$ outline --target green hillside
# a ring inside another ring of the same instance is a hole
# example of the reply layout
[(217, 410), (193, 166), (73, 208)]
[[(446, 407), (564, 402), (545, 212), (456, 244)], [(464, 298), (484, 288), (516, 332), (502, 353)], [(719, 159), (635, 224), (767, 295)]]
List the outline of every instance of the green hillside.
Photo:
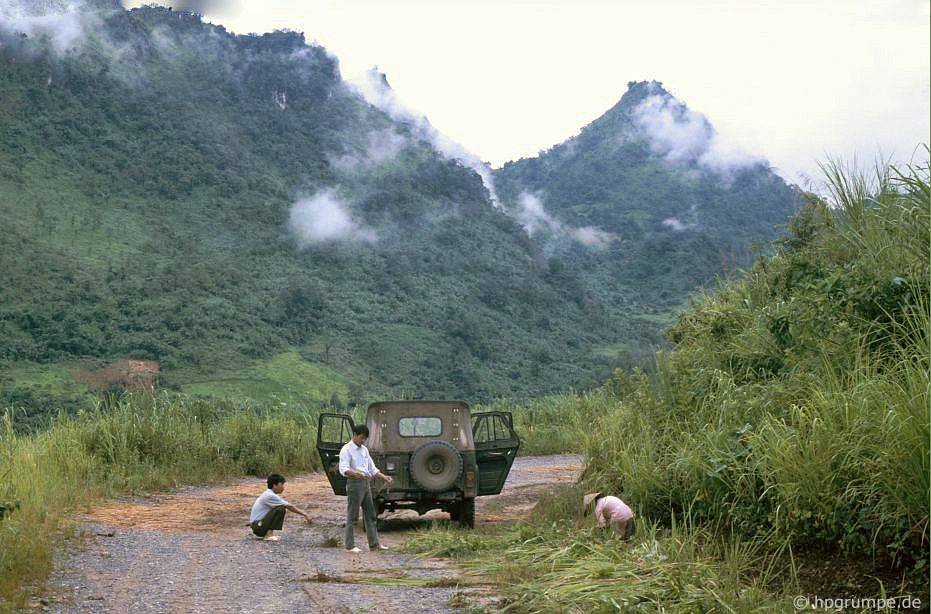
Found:
[(573, 137), (534, 157), (505, 164), (495, 175), (499, 194), (512, 208), (521, 209), (521, 196), (534, 196), (549, 214), (574, 228), (593, 228), (610, 234), (609, 257), (600, 261), (603, 282), (637, 287), (646, 301), (655, 306), (677, 306), (684, 294), (714, 279), (723, 270), (733, 271), (752, 263), (757, 244), (765, 244), (775, 236), (800, 204), (800, 193), (774, 173), (765, 160), (722, 148), (708, 119), (685, 106), (657, 82), (631, 82), (620, 101)]
[[(598, 207), (587, 201), (557, 212), (570, 221), (590, 216), (616, 237), (598, 246), (528, 232), (509, 207), (495, 208), (478, 174), (435, 150), (411, 123), (395, 120), (369, 104), (341, 80), (337, 60), (293, 31), (238, 37), (189, 13), (151, 7), (84, 14), (86, 35), (65, 45), (49, 34), (2, 29), (0, 60), (0, 214), (0, 262), (5, 287), (0, 297), (0, 386), (3, 401), (37, 411), (61, 404), (76, 406), (113, 384), (81, 369), (86, 360), (143, 359), (161, 363), (157, 386), (197, 394), (266, 400), (309, 399), (346, 404), (381, 395), (517, 399), (601, 382), (616, 366), (628, 366), (661, 341), (660, 329), (688, 292), (723, 269), (720, 256), (732, 248), (720, 237), (766, 238), (793, 207), (793, 193), (769, 171), (758, 171), (756, 190), (714, 192), (712, 174), (695, 185), (731, 199), (719, 206), (744, 211), (719, 231), (678, 240), (625, 238), (604, 216), (622, 205), (627, 171), (618, 160), (615, 188)], [(651, 165), (666, 168), (638, 216), (665, 205), (677, 169), (655, 155)], [(499, 175), (509, 199), (515, 192), (507, 167)]]

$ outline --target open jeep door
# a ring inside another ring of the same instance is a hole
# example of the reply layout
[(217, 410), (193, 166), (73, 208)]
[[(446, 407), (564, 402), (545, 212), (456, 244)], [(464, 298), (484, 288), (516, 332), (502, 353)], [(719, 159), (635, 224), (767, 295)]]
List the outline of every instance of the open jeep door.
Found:
[(477, 495), (490, 495), (500, 493), (506, 480), (520, 444), (520, 440), (513, 428), (511, 412), (485, 412), (472, 415), (472, 427), (476, 458), (479, 474)]
[(347, 495), (347, 479), (339, 473), (339, 453), (344, 444), (351, 439), (354, 425), (350, 416), (344, 414), (324, 413), (319, 416), (317, 438), (317, 449), (321, 459), (323, 467), (335, 495)]

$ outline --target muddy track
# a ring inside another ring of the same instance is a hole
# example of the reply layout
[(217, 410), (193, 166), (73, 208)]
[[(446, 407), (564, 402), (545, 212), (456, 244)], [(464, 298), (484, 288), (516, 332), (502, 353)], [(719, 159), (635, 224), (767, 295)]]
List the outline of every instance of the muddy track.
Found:
[[(50, 580), (47, 596), (35, 605), (54, 612), (259, 612), (302, 611), (349, 612), (447, 612), (465, 599), (473, 603), (494, 602), (489, 588), (460, 582), (460, 573), (449, 560), (419, 559), (396, 551), (414, 529), (449, 518), (437, 510), (420, 517), (409, 510), (383, 516), (381, 541), (394, 550), (348, 555), (341, 546), (346, 498), (334, 496), (323, 474), (315, 473), (290, 478), (283, 496), (312, 513), (317, 523), (308, 527), (300, 517), (289, 514), (280, 542), (265, 542), (254, 539), (245, 524), (252, 501), (264, 488), (263, 481), (252, 478), (208, 487), (187, 487), (165, 495), (114, 501), (93, 509), (82, 518), (81, 538), (63, 553)], [(519, 519), (530, 511), (541, 493), (554, 483), (568, 483), (576, 480), (582, 461), (575, 455), (518, 458), (501, 495), (476, 499), (478, 525)]]

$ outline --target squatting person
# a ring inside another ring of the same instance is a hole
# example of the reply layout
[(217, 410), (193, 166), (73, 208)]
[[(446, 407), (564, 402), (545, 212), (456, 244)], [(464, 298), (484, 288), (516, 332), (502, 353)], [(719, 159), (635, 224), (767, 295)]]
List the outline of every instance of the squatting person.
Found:
[(282, 475), (272, 473), (266, 479), (268, 489), (257, 498), (252, 507), (250, 517), (250, 527), (255, 535), (269, 541), (276, 541), (280, 538), (274, 535), (274, 531), (282, 529), (286, 511), (291, 511), (304, 517), (309, 524), (313, 523), (313, 519), (307, 512), (291, 504), (280, 496), (284, 489), (286, 480)]
[(373, 478), (380, 476), (390, 485), (394, 479), (383, 474), (376, 468), (364, 443), (370, 434), (366, 425), (356, 425), (353, 429), (353, 437), (342, 448), (339, 455), (339, 473), (347, 478), (347, 515), (344, 546), (348, 552), (358, 553), (362, 550), (355, 546), (354, 535), (354, 526), (358, 518), (360, 505), (363, 513), (363, 520), (370, 550), (387, 550), (388, 548), (380, 544), (376, 526), (376, 513), (370, 483)]
[(625, 540), (629, 535), (634, 514), (629, 506), (617, 497), (607, 496), (600, 492), (586, 494), (583, 498), (583, 506), (585, 515), (589, 514), (593, 509), (599, 528), (605, 528), (609, 525)]

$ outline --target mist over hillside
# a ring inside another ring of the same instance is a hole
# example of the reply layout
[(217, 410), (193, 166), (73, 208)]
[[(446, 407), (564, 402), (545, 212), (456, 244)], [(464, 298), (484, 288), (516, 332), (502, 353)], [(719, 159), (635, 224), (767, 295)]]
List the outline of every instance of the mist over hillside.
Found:
[(395, 105), (387, 80), (375, 74), (370, 88), (343, 82), (337, 59), (296, 32), (236, 36), (194, 14), (155, 6), (125, 11), (116, 2), (0, 4), (0, 212), (0, 262), (6, 278), (0, 301), (0, 384), (4, 400), (36, 409), (84, 402), (88, 394), (122, 386), (100, 375), (114, 360), (127, 358), (158, 362), (157, 386), (198, 394), (284, 401), (296, 398), (340, 405), (379, 395), (464, 398), (526, 397), (593, 384), (662, 342), (660, 328), (689, 292), (725, 270), (748, 262), (750, 242), (770, 239), (795, 206), (795, 192), (758, 161), (746, 164), (717, 149), (708, 120), (694, 117), (657, 84), (634, 84), (617, 105), (570, 140), (533, 159), (514, 162), (495, 172), (432, 128), (427, 120)]

